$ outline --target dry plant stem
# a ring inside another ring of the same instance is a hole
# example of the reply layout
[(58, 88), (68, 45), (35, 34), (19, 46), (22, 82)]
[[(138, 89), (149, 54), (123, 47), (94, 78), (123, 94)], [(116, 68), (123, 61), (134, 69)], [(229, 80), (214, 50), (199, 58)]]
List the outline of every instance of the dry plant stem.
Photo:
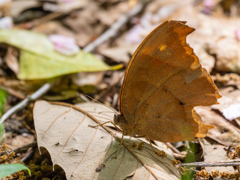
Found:
[(97, 126), (88, 125), (89, 127), (93, 127), (93, 128), (104, 125), (104, 124), (111, 123), (113, 125), (114, 125), (115, 128), (121, 132), (122, 130), (117, 127), (112, 121), (108, 121), (106, 122), (105, 122), (101, 124), (95, 125)]
[[(86, 53), (87, 52), (93, 51), (96, 47), (104, 42), (108, 39), (114, 36), (117, 32), (122, 26), (124, 24), (132, 17), (134, 16), (138, 13), (143, 9), (144, 5), (143, 3), (140, 3), (137, 5), (128, 13), (120, 18), (120, 19), (111, 26), (109, 30), (108, 30), (104, 33), (98, 38), (83, 49)], [(13, 114), (27, 106), (29, 103), (30, 102), (37, 99), (47, 92), (53, 85), (56, 82), (50, 82), (52, 83), (47, 83), (43, 85), (40, 89), (36, 91), (33, 95), (29, 96), (21, 102), (13, 107), (2, 116), (0, 120), (0, 124), (4, 122), (6, 120)], [(51, 18), (55, 17), (56, 16), (51, 16)], [(46, 20), (45, 18), (44, 23)], [(48, 18), (47, 18), (48, 20), (50, 19)]]
[(223, 166), (240, 166), (240, 159), (239, 161), (233, 160), (227, 160), (229, 161), (215, 162), (210, 163), (206, 162), (202, 162), (186, 163), (181, 163), (176, 166), (179, 167), (186, 166), (199, 167), (214, 167), (218, 166), (216, 167)]
[(165, 143), (165, 145), (169, 148), (175, 153), (181, 154), (180, 153), (180, 151), (171, 144), (169, 143)]
[(85, 51), (90, 51), (95, 47), (101, 44), (111, 37), (115, 36), (118, 31), (122, 26), (123, 24), (127, 23), (130, 18), (136, 15), (142, 10), (145, 5), (146, 1), (145, 3), (140, 3), (138, 4), (134, 7), (126, 14), (121, 17), (112, 25), (110, 29), (109, 29), (105, 32), (97, 39), (87, 46), (85, 47)]
[(173, 157), (174, 155), (175, 159), (182, 161), (184, 161), (184, 160), (186, 157), (187, 156), (182, 154), (176, 153), (173, 152)]
[(33, 148), (32, 150), (31, 148), (26, 154), (26, 155), (19, 161), (24, 162), (30, 158), (34, 152)]
[(44, 23), (57, 18), (67, 13), (59, 12), (54, 12), (52, 13), (51, 13), (41, 18), (37, 19), (32, 22), (32, 26), (36, 26)]
[[(121, 142), (121, 139), (116, 136), (107, 126), (103, 125), (101, 125), (101, 122), (98, 120), (93, 116), (87, 112), (71, 104), (60, 102), (48, 102), (55, 105), (59, 105), (64, 106), (71, 107), (81, 112), (93, 120), (98, 124), (100, 124), (102, 128), (104, 129), (114, 137), (117, 141)], [(151, 169), (136, 155), (137, 154), (133, 152), (132, 149), (128, 146), (122, 141), (122, 146), (123, 146), (139, 161), (140, 161), (143, 166), (157, 179), (159, 179)]]
[(37, 146), (37, 142), (35, 141), (33, 142), (18, 148), (14, 150), (15, 154), (25, 152), (30, 148), (38, 147)]
[(11, 116), (11, 115), (27, 106), (29, 103), (29, 102), (33, 101), (37, 99), (44, 94), (54, 85), (55, 81), (51, 81), (53, 82), (49, 82), (45, 84), (33, 94), (29, 96), (26, 96), (28, 97), (13, 107), (9, 110), (2, 116), (0, 120), (0, 124), (2, 123)]

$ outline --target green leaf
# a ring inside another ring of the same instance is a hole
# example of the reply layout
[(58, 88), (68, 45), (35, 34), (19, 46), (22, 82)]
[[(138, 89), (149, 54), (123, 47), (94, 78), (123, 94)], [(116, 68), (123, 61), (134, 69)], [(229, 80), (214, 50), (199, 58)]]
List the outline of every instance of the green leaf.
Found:
[(30, 168), (29, 170), (25, 165), (21, 164), (7, 164), (5, 165), (0, 165), (0, 178), (2, 178), (12, 174), (19, 171), (23, 170), (27, 170), (30, 176), (31, 174)]
[(0, 42), (4, 43), (20, 48), (22, 51), (20, 57), (20, 73), (18, 74), (18, 78), (27, 80), (36, 79), (45, 79), (67, 74), (81, 72), (90, 72), (99, 71), (114, 70), (119, 69), (123, 66), (115, 66), (111, 67), (106, 64), (102, 61), (98, 59), (92, 54), (81, 51), (74, 55), (70, 56), (63, 55), (55, 51), (53, 45), (45, 35), (36, 33), (30, 31), (22, 30), (16, 30), (0, 30)]
[(1, 89), (0, 90), (0, 117), (1, 117), (4, 111), (4, 107), (5, 103), (7, 100), (8, 94), (5, 90)]
[[(195, 143), (193, 143), (189, 142), (189, 147), (191, 148), (187, 149), (187, 154), (184, 162), (187, 163), (196, 162), (195, 153), (196, 155), (196, 150), (194, 149), (196, 149), (195, 145), (196, 147)], [(194, 169), (191, 168), (191, 166), (186, 166), (184, 172), (186, 172), (182, 174), (181, 179), (182, 180), (189, 180), (194, 179), (194, 175), (195, 173)]]
[(4, 131), (5, 127), (4, 128), (4, 124), (0, 124), (0, 142), (1, 142)]

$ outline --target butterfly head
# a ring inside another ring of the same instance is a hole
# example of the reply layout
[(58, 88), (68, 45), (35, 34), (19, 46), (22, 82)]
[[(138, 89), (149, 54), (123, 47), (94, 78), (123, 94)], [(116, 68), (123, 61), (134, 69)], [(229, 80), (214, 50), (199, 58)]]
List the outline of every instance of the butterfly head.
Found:
[(133, 136), (134, 132), (133, 133), (134, 129), (133, 126), (134, 128), (134, 126), (130, 124), (129, 123), (125, 118), (123, 114), (115, 114), (114, 117), (114, 123), (120, 127), (123, 131), (124, 136), (125, 135), (128, 135)]

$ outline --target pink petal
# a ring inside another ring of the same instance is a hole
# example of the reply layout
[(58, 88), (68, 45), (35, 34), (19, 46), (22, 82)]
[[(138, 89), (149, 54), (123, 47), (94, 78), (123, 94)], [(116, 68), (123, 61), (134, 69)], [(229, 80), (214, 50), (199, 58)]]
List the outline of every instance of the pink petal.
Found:
[(67, 55), (72, 55), (78, 52), (79, 52), (80, 48), (78, 47), (74, 38), (62, 36), (63, 35), (50, 35), (49, 38), (50, 40), (54, 45), (55, 50), (59, 52), (60, 53)]

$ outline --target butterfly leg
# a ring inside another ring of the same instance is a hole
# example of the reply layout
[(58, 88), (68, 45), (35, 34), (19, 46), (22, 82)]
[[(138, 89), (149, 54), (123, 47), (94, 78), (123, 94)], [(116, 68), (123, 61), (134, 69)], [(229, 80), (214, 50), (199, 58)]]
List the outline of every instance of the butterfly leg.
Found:
[(122, 130), (117, 127), (112, 121), (109, 121), (105, 122), (101, 124), (95, 125), (96, 126), (89, 125), (87, 126), (95, 128), (103, 125), (109, 123), (113, 124), (116, 129), (122, 132)]
[(121, 142), (119, 147), (116, 153), (115, 159), (116, 158), (117, 160), (118, 153), (121, 148), (121, 147), (123, 143), (123, 139), (124, 135), (122, 134)]

